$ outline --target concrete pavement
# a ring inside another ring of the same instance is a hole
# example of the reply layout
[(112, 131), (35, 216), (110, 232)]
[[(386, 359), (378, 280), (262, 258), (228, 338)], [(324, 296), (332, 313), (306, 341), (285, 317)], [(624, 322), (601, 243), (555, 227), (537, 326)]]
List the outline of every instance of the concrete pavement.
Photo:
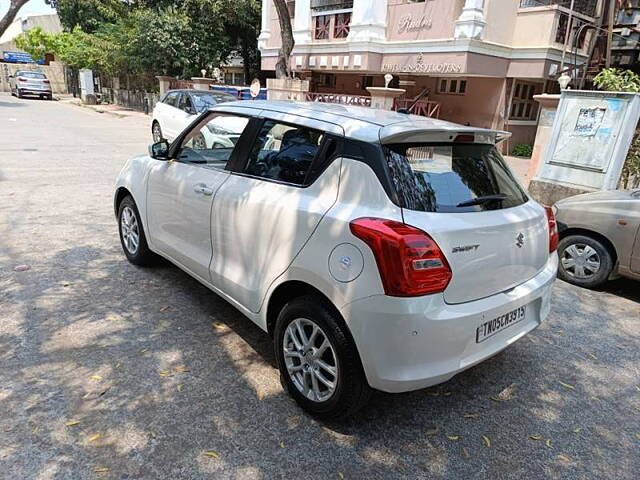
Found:
[[(399, 395), (376, 394), (368, 408), (342, 424), (322, 424), (303, 414), (281, 389), (268, 337), (218, 297), (170, 264), (144, 270), (128, 264), (121, 253), (113, 211), (113, 181), (128, 156), (145, 152), (150, 139), (149, 119), (114, 117), (67, 104), (0, 96), (0, 413), (0, 477), (22, 479), (192, 479), (215, 478), (252, 479), (293, 478), (317, 479), (474, 478), (592, 478), (635, 479), (640, 468), (640, 353), (640, 290), (637, 283), (620, 281), (597, 293), (557, 283), (550, 320), (534, 333), (493, 358), (436, 388)], [(15, 271), (22, 264), (29, 270)]]

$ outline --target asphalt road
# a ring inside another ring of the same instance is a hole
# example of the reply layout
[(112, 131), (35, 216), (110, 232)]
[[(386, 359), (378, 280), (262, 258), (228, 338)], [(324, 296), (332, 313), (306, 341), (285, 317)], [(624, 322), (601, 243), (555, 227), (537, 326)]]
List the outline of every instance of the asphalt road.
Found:
[[(550, 319), (535, 332), (493, 358), (438, 387), (402, 395), (376, 394), (366, 410), (342, 424), (324, 425), (303, 414), (281, 389), (268, 337), (218, 297), (171, 265), (142, 270), (127, 263), (121, 253), (112, 204), (114, 178), (128, 156), (144, 152), (150, 137), (148, 118), (118, 118), (64, 103), (0, 97), (0, 479), (191, 479), (214, 478), (252, 479), (537, 478), (637, 478), (640, 467), (640, 284), (618, 280), (604, 291), (593, 292), (557, 283)], [(26, 271), (14, 271), (19, 264), (31, 267)]]

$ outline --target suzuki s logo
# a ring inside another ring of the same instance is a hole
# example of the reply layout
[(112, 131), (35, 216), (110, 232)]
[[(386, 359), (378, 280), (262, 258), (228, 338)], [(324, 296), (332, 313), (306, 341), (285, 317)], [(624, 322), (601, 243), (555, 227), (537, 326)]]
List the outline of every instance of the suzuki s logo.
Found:
[(516, 238), (516, 245), (518, 248), (522, 248), (524, 246), (525, 240), (523, 233), (520, 233)]

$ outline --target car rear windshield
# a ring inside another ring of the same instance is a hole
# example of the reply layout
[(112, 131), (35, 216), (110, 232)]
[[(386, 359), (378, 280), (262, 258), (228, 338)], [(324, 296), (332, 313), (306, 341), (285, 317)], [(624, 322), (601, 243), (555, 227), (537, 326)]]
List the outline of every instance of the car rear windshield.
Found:
[(513, 176), (494, 145), (465, 143), (440, 143), (438, 144), (396, 144), (384, 146), (386, 159), (403, 207), (407, 209), (430, 212), (473, 212), (509, 208), (521, 205), (527, 202), (528, 198)]
[(44, 79), (47, 77), (43, 74), (34, 72), (21, 72), (20, 71), (19, 76), (27, 78), (38, 79)]

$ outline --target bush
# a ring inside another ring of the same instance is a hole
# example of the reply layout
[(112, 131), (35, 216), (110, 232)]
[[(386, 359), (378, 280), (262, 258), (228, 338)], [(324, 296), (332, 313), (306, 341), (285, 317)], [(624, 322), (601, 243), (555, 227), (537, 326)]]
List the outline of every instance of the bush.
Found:
[(525, 144), (516, 144), (512, 150), (512, 155), (514, 156), (527, 157), (531, 157), (533, 152), (533, 148), (531, 145)]

